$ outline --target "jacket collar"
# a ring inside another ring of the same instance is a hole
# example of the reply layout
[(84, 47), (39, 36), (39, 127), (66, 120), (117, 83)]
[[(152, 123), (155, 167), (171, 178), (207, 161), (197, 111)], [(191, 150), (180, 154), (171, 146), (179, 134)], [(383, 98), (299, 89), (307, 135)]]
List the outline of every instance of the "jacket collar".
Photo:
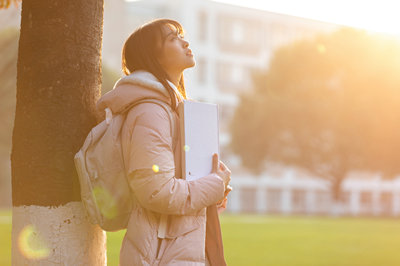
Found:
[[(149, 72), (145, 71), (135, 71), (133, 73), (118, 80), (111, 91), (102, 96), (97, 103), (96, 107), (98, 111), (102, 112), (108, 107), (114, 114), (122, 111), (133, 102), (138, 101), (142, 99), (149, 98), (157, 99), (165, 102), (171, 104), (170, 96), (167, 90), (155, 76)], [(183, 98), (173, 83), (168, 81), (170, 86), (175, 90), (177, 99), (176, 98), (176, 103), (180, 102)]]

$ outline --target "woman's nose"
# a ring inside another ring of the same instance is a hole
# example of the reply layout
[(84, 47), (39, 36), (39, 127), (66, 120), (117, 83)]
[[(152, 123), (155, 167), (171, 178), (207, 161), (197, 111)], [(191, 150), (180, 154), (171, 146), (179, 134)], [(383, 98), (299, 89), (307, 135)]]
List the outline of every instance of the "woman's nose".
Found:
[(188, 41), (184, 40), (183, 41), (183, 47), (186, 48), (190, 45), (189, 44)]

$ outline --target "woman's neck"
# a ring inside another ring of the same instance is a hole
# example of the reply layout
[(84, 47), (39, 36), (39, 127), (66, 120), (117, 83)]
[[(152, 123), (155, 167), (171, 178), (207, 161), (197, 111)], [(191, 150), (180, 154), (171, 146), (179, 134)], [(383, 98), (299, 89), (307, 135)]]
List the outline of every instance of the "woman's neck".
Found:
[(168, 72), (169, 81), (173, 83), (178, 89), (180, 81), (182, 74), (182, 72), (178, 72), (174, 73)]

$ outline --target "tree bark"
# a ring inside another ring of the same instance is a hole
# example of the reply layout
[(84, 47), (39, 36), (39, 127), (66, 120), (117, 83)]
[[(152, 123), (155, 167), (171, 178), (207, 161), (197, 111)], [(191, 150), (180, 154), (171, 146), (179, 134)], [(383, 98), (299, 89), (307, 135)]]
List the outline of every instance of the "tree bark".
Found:
[(346, 176), (347, 171), (343, 168), (338, 167), (341, 168), (334, 171), (333, 176), (331, 180), (331, 187), (332, 199), (331, 214), (335, 216), (341, 216), (343, 213), (344, 209), (344, 205), (342, 192), (342, 188), (343, 182)]
[[(21, 238), (27, 228), (36, 235), (42, 235), (48, 254), (40, 260), (48, 260), (54, 263), (63, 263), (63, 257), (58, 253), (58, 249), (65, 249), (66, 256), (77, 256), (70, 247), (67, 240), (60, 248), (60, 243), (51, 238), (52, 234), (40, 230), (66, 229), (74, 241), (75, 248), (80, 245), (75, 239), (98, 239), (105, 243), (104, 232), (95, 227), (82, 231), (71, 225), (82, 223), (82, 227), (90, 227), (84, 214), (80, 201), (79, 184), (73, 161), (74, 154), (78, 151), (91, 127), (96, 123), (95, 112), (95, 103), (100, 95), (101, 77), (101, 52), (103, 13), (103, 0), (70, 1), (66, 0), (24, 0), (22, 4), (21, 29), (18, 54), (17, 73), (17, 101), (13, 135), (13, 142), (11, 159), (12, 171), (13, 233), (13, 264), (22, 263), (20, 256), (39, 262), (37, 258), (29, 258), (21, 249)], [(102, 257), (105, 264), (105, 245), (94, 256)], [(42, 217), (37, 217), (37, 213), (41, 213)], [(28, 247), (32, 251), (36, 247)], [(91, 235), (82, 236), (82, 233)]]

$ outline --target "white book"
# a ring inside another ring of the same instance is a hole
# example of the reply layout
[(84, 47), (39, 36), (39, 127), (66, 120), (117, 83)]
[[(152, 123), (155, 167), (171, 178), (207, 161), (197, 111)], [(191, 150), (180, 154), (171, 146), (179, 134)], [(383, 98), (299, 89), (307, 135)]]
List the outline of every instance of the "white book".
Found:
[(179, 104), (178, 109), (180, 120), (181, 143), (182, 159), (182, 171), (183, 177), (187, 180), (195, 180), (210, 174), (212, 169), (212, 157), (214, 153), (219, 154), (219, 130), (218, 107), (216, 104), (198, 102), (187, 100), (185, 100)]

